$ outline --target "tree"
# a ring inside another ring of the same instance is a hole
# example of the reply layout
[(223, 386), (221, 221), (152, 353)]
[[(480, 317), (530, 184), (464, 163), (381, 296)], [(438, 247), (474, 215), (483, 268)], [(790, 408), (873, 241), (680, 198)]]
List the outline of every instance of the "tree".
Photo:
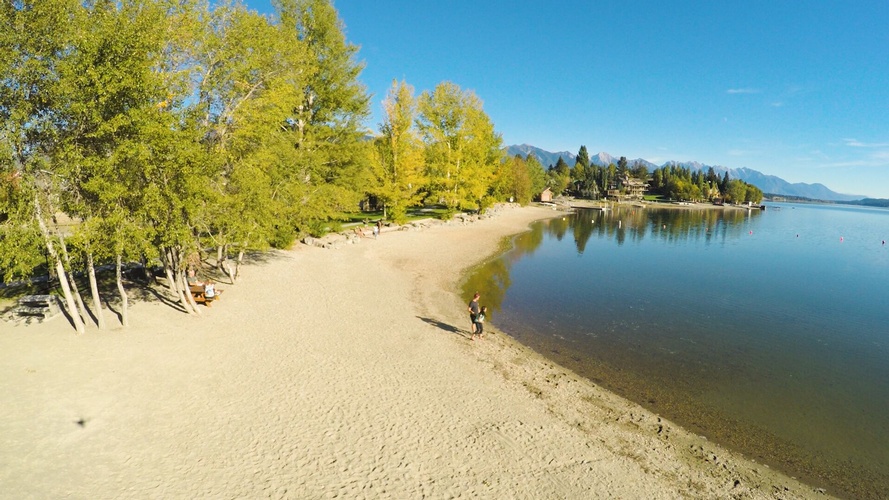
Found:
[(292, 144), (296, 153), (286, 161), (303, 182), (291, 186), (288, 205), (292, 208), (288, 215), (298, 229), (318, 232), (321, 224), (345, 210), (355, 207), (371, 181), (369, 170), (369, 154), (363, 141), (365, 133), (362, 123), (369, 113), (369, 97), (364, 86), (358, 79), (364, 65), (353, 60), (359, 48), (346, 41), (342, 23), (329, 0), (274, 0), (286, 38), (294, 46), (303, 45), (313, 66), (301, 69), (307, 73), (306, 78), (295, 85), (298, 99), (294, 102), (288, 122), (293, 130)]
[(763, 192), (758, 187), (751, 184), (747, 184), (745, 196), (745, 201), (758, 204), (762, 201), (763, 197)]
[(716, 175), (714, 170), (712, 166), (707, 168), (709, 169), (708, 170), (706, 174), (706, 180), (711, 186), (715, 186), (718, 184), (719, 180), (718, 176)]
[(531, 202), (535, 193), (532, 189), (533, 183), (530, 169), (526, 160), (518, 154), (512, 157), (504, 159), (497, 171), (492, 189), (494, 197), (501, 199), (509, 199), (522, 205), (526, 205)]
[(588, 179), (587, 171), (590, 167), (590, 161), (588, 152), (586, 146), (582, 145), (579, 149), (571, 175), (572, 178), (578, 191), (583, 191), (587, 185), (587, 177)]
[(728, 181), (725, 193), (726, 200), (735, 203), (741, 203), (745, 201), (747, 190), (747, 186), (745, 182), (737, 179)]
[(585, 169), (590, 166), (590, 158), (586, 146), (582, 145), (580, 148), (576, 157), (575, 166), (576, 167), (579, 165)]
[(463, 92), (457, 85), (450, 82), (442, 82), (432, 92), (426, 91), (421, 94), (418, 107), (420, 112), (417, 122), (425, 147), (428, 201), (443, 204), (450, 209), (478, 209), (493, 180), (493, 175), (500, 161), (501, 136), (495, 132), (493, 124), (482, 108), (482, 102), (470, 91)]
[(540, 194), (546, 187), (546, 173), (542, 165), (537, 158), (537, 157), (529, 153), (525, 159), (525, 163), (531, 182), (531, 187), (532, 197)]
[(644, 163), (639, 162), (635, 162), (633, 166), (630, 171), (630, 175), (634, 178), (644, 181), (648, 179), (648, 170)]
[[(162, 75), (155, 69), (159, 67), (157, 58), (167, 43), (169, 33), (156, 29), (170, 13), (156, 4), (132, 1), (98, 2), (80, 9), (81, 20), (75, 23), (81, 31), (58, 66), (58, 99), (55, 112), (62, 118), (58, 127), (55, 154), (59, 159), (56, 173), (69, 180), (60, 208), (80, 221), (72, 240), (80, 261), (85, 265), (93, 300), (93, 313), (100, 328), (105, 328), (95, 269), (97, 261), (114, 262), (141, 257), (150, 251), (147, 243), (152, 232), (138, 217), (140, 204), (134, 194), (140, 192), (139, 175), (145, 164), (135, 152), (149, 140), (148, 133), (162, 118), (157, 104), (168, 95)], [(123, 307), (122, 317), (126, 325), (126, 294), (122, 283), (117, 281)]]
[[(287, 125), (293, 110), (302, 100), (302, 90), (308, 83), (305, 73), (316, 70), (317, 64), (309, 59), (309, 52), (292, 27), (270, 24), (267, 19), (238, 5), (223, 4), (206, 15), (209, 22), (196, 39), (193, 58), (196, 62), (191, 113), (199, 118), (195, 123), (210, 164), (211, 188), (194, 214), (195, 229), (204, 239), (203, 246), (211, 245), (216, 248), (216, 264), (233, 282), (237, 280), (244, 253), (248, 249), (264, 249), (277, 242), (276, 220), (288, 228), (296, 224), (287, 217), (292, 214), (294, 199), (288, 196), (306, 181), (291, 168), (297, 154), (293, 147), (293, 130)], [(234, 270), (228, 265), (230, 252), (238, 252)]]
[(398, 223), (403, 222), (408, 207), (420, 202), (419, 190), (424, 182), (423, 171), (423, 152), (421, 144), (414, 131), (414, 121), (416, 113), (416, 100), (413, 95), (413, 88), (404, 82), (393, 82), (388, 95), (383, 104), (385, 120), (380, 126), (380, 136), (375, 141), (376, 158), (374, 164), (374, 169), (377, 185), (372, 192), (384, 205), (384, 219), (389, 215)]
[(566, 177), (570, 177), (570, 168), (561, 156), (560, 155), (557, 161), (553, 168), (560, 176)]
[[(70, 180), (56, 171), (60, 164), (56, 155), (56, 131), (64, 123), (57, 111), (61, 92), (57, 77), (58, 66), (69, 53), (69, 48), (76, 39), (76, 22), (79, 5), (73, 0), (42, 0), (38, 2), (4, 2), (0, 7), (0, 20), (4, 27), (0, 40), (0, 67), (3, 71), (0, 95), (0, 112), (3, 123), (2, 148), (13, 176), (20, 183), (16, 201), (11, 208), (16, 217), (9, 219), (8, 232), (4, 237), (23, 250), (31, 248), (20, 244), (29, 240), (28, 235), (40, 234), (48, 259), (48, 267), (55, 269), (62, 289), (65, 303), (77, 333), (85, 331), (77, 299), (72, 292), (69, 272), (65, 269), (66, 256), (60, 252), (60, 233), (53, 230), (52, 224), (62, 196), (71, 184)], [(20, 270), (22, 261), (35, 262), (36, 254), (19, 261)]]
[(628, 163), (626, 157), (621, 156), (618, 163), (617, 168), (617, 176), (621, 179), (629, 176), (629, 172)]

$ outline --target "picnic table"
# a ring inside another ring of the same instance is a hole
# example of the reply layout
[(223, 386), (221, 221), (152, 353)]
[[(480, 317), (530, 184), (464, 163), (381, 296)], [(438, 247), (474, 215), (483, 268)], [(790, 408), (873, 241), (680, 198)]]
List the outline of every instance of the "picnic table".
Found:
[(20, 317), (32, 317), (40, 321), (50, 319), (60, 314), (61, 310), (59, 306), (56, 295), (46, 294), (48, 295), (28, 295), (18, 299), (18, 306), (14, 309), (14, 313)]
[(205, 294), (205, 285), (199, 284), (192, 284), (190, 287), (190, 291), (196, 303), (203, 304), (210, 308), (212, 302), (219, 299), (222, 290), (216, 289), (214, 286), (214, 295), (208, 298)]

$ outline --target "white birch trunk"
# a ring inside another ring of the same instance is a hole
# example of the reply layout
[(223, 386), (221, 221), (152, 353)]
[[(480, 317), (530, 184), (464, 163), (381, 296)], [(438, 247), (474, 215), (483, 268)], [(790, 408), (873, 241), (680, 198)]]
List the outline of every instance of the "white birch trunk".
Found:
[(34, 200), (36, 212), (36, 218), (49, 254), (55, 264), (57, 275), (61, 284), (66, 305), (77, 334), (81, 334), (85, 332), (85, 326), (78, 313), (68, 282), (67, 274), (60, 258), (53, 244), (45, 223), (42, 218), (42, 211), (36, 195)]
[[(101, 300), (98, 289), (95, 270), (92, 253), (90, 251), (87, 255), (87, 268), (91, 292), (94, 311), (94, 315), (97, 321), (98, 327), (101, 331), (106, 329), (106, 325), (102, 308)], [(118, 261), (118, 266), (120, 265)]]
[(126, 328), (129, 326), (128, 317), (128, 296), (122, 282), (121, 256), (119, 253), (116, 258), (116, 278), (117, 286), (121, 299), (121, 322), (123, 327)]
[[(78, 313), (81, 317), (85, 325), (90, 320), (90, 316), (89, 316), (78, 287), (72, 271), (68, 276), (68, 277), (74, 298), (78, 308)], [(68, 253), (64, 238), (60, 233), (58, 233), (60, 246), (65, 263), (68, 265), (69, 269), (72, 267), (69, 254)]]
[(187, 290), (187, 292), (183, 294), (187, 302), (187, 306), (195, 313), (202, 316), (202, 313), (198, 307), (190, 290), (190, 287), (187, 281), (187, 277), (184, 273), (180, 273), (180, 279), (184, 290)]

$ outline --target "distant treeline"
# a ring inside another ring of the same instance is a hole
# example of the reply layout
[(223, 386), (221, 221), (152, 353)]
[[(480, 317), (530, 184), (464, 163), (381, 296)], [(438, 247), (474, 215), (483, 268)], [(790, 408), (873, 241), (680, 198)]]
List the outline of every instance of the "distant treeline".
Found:
[(867, 198), (859, 200), (847, 201), (821, 200), (804, 197), (786, 195), (770, 193), (765, 195), (765, 198), (772, 201), (785, 201), (797, 203), (810, 203), (833, 204), (851, 205), (884, 208), (889, 208), (889, 199)]
[(865, 199), (847, 202), (842, 202), (845, 204), (865, 206), (874, 207), (889, 208), (889, 199), (881, 199), (865, 198)]
[(606, 166), (592, 164), (586, 146), (581, 145), (572, 168), (560, 156), (556, 164), (547, 169), (547, 185), (557, 194), (568, 192), (581, 197), (596, 199), (604, 197), (641, 197), (644, 191), (674, 200), (693, 201), (722, 201), (730, 203), (761, 202), (763, 195), (760, 189), (739, 179), (730, 179), (727, 172), (720, 178), (711, 166), (706, 172), (677, 165), (667, 165), (650, 172), (644, 164), (635, 161), (631, 166), (625, 156), (621, 157), (616, 164), (612, 163)]

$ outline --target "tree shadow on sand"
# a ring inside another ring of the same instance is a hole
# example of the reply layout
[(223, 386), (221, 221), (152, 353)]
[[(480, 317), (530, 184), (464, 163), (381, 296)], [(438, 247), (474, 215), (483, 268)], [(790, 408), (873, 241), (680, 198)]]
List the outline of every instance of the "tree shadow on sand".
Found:
[(452, 325), (430, 318), (423, 317), (417, 316), (417, 318), (427, 323), (440, 329), (460, 336), (466, 338), (471, 338), (471, 333), (464, 330), (458, 328)]

